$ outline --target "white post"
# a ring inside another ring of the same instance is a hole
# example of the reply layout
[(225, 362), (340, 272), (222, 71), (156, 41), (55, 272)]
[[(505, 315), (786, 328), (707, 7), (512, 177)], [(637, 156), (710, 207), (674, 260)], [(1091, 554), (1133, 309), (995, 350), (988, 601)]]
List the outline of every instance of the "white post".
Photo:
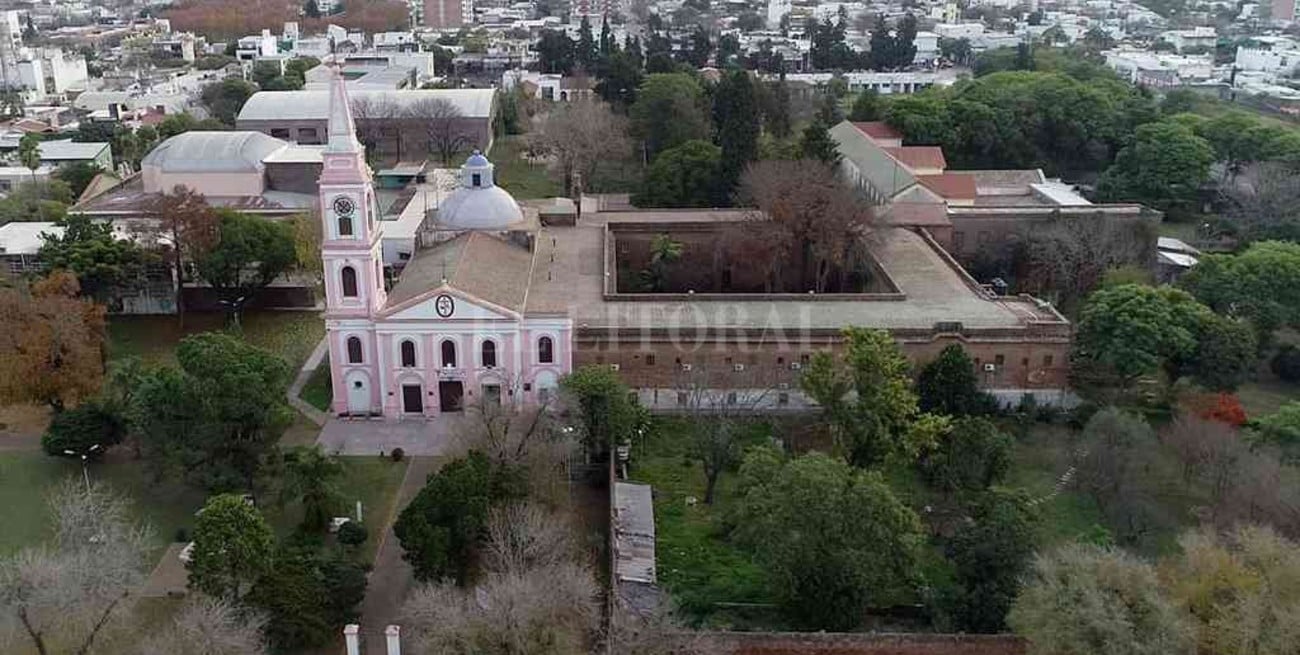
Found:
[(360, 500), (356, 500), (356, 509), (355, 513), (356, 517), (356, 521), (359, 523), (363, 523), (362, 512), (362, 504)]
[(359, 636), (359, 625), (355, 624), (349, 624), (344, 627), (344, 632), (347, 655), (360, 655)]
[(400, 636), (400, 628), (396, 625), (388, 625), (385, 630), (387, 650), (387, 655), (401, 655)]

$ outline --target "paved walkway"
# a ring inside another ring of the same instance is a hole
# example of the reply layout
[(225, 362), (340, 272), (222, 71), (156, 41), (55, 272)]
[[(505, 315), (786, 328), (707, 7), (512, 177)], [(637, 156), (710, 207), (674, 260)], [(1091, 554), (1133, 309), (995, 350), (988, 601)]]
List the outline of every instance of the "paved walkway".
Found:
[(447, 454), (452, 445), (455, 435), (465, 433), (470, 418), (464, 414), (448, 413), (433, 419), (414, 418), (397, 421), (379, 418), (369, 419), (349, 419), (331, 418), (326, 421), (316, 442), (325, 452), (346, 455), (376, 455), (382, 453), (391, 453), (393, 449), (400, 447), (407, 456), (439, 456)]
[(311, 376), (324, 359), (328, 352), (328, 344), (325, 338), (322, 338), (304, 364), (287, 391), (287, 399), (289, 404), (318, 426), (324, 426), (329, 419), (329, 414), (314, 407), (300, 398), (301, 391)]
[(398, 624), (402, 604), (410, 590), (415, 584), (411, 567), (402, 557), (403, 551), (399, 541), (393, 533), (392, 525), (400, 511), (405, 508), (424, 485), (428, 475), (436, 471), (443, 461), (439, 457), (413, 457), (407, 469), (391, 516), (385, 518), (385, 525), (369, 579), (366, 595), (361, 605), (362, 652), (367, 655), (386, 653), (383, 632), (387, 625)]

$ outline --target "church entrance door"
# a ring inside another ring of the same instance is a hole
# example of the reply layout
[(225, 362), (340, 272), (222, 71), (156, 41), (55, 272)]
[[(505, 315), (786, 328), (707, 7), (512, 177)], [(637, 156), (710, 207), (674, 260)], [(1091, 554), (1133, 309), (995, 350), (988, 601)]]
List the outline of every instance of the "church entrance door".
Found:
[(422, 398), (422, 389), (421, 385), (402, 385), (403, 411), (409, 414), (419, 414), (423, 413)]
[(440, 407), (442, 412), (457, 412), (462, 410), (463, 396), (463, 383), (460, 381), (439, 381), (439, 387)]

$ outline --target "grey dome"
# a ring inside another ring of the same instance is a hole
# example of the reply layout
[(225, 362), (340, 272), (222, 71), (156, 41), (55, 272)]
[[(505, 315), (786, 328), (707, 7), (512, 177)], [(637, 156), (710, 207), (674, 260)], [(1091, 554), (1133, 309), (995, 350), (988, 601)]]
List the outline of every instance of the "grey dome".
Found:
[(462, 186), (453, 193), (441, 206), (438, 211), (438, 222), (441, 226), (454, 229), (470, 229), (477, 230), (504, 229), (523, 220), (523, 212), (512, 196), (500, 187), (492, 186), (475, 188)]
[(461, 184), (439, 208), (438, 223), (444, 228), (478, 230), (504, 229), (523, 220), (522, 210), (511, 194), (494, 184), (494, 165), (476, 149), (461, 169)]
[(176, 135), (162, 142), (140, 161), (142, 167), (155, 167), (165, 173), (215, 173), (256, 172), (261, 170), (263, 160), (271, 154), (288, 146), (286, 142), (255, 131), (192, 131)]

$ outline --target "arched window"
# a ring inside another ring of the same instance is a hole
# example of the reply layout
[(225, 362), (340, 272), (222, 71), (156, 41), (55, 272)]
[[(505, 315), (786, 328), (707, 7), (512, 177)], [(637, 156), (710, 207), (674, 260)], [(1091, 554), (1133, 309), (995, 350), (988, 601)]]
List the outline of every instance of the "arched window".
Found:
[(347, 339), (347, 354), (348, 362), (352, 364), (358, 364), (363, 363), (363, 352), (361, 339), (354, 336)]
[(353, 236), (353, 222), (351, 216), (338, 216), (338, 232), (339, 236)]
[(442, 364), (444, 368), (455, 368), (457, 364), (456, 359), (456, 350), (455, 343), (450, 340), (446, 340), (441, 343), (441, 352)]
[(358, 294), (357, 275), (355, 269), (350, 266), (344, 266), (341, 271), (342, 296), (355, 298)]
[(407, 340), (400, 343), (400, 352), (401, 366), (406, 367), (416, 367), (416, 350), (414, 342)]
[(496, 345), (494, 341), (488, 340), (483, 342), (481, 349), (481, 362), (483, 367), (490, 368), (497, 366)]
[(554, 359), (554, 347), (552, 338), (548, 336), (543, 336), (538, 341), (538, 359), (539, 363), (553, 363)]

